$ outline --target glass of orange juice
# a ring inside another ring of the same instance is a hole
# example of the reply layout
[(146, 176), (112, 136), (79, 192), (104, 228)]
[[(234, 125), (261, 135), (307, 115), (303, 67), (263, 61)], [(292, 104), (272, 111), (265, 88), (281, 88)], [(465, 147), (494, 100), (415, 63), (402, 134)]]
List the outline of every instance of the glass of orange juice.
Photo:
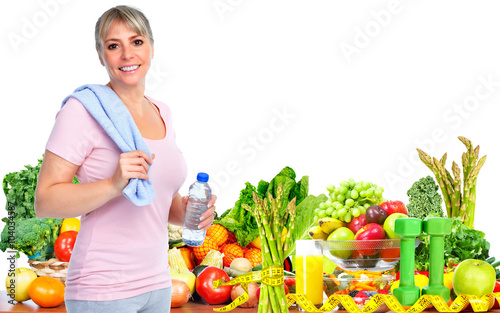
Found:
[(315, 305), (322, 305), (323, 301), (323, 259), (322, 246), (321, 244), (322, 240), (297, 240), (296, 243), (295, 268), (296, 280), (296, 294), (303, 294)]

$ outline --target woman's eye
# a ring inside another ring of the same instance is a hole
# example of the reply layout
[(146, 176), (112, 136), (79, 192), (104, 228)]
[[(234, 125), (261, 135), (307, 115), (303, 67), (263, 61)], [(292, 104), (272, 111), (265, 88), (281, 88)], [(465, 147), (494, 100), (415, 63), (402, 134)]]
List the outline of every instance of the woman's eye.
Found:
[(116, 49), (117, 48), (117, 44), (110, 44), (108, 47), (108, 49), (113, 50), (111, 49)]
[(134, 41), (134, 44), (137, 45), (142, 45), (143, 43), (143, 41), (138, 39)]

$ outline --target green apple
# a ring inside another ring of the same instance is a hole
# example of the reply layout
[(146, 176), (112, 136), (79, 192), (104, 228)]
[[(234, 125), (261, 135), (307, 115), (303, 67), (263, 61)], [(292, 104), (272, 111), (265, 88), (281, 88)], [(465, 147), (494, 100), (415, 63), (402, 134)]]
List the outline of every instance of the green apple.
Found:
[(37, 278), (37, 274), (33, 270), (23, 267), (21, 267), (9, 272), (6, 278), (6, 288), (8, 293), (11, 298), (18, 302), (26, 301), (30, 299), (29, 293), (28, 292), (31, 282)]
[(395, 234), (394, 228), (395, 230), (395, 220), (399, 218), (404, 218), (409, 217), (405, 214), (401, 213), (394, 213), (390, 215), (389, 215), (384, 222), (383, 227), (384, 230), (388, 239), (400, 239), (400, 235)]
[(195, 289), (196, 275), (191, 272), (186, 272), (180, 273), (177, 271), (171, 269), (170, 274), (172, 279), (176, 279), (184, 281), (189, 287), (191, 292), (191, 295), (194, 295)]
[[(340, 227), (334, 231), (328, 236), (327, 241), (353, 240), (355, 236), (353, 232), (347, 227)], [(346, 259), (350, 258), (353, 252), (353, 250), (337, 250), (333, 249), (329, 252), (334, 256), (341, 259)]]
[(476, 295), (480, 297), (493, 291), (496, 281), (496, 277), (495, 268), (490, 264), (485, 261), (472, 259), (468, 259), (461, 262), (454, 271), (453, 279), (452, 281), (454, 290), (457, 295), (463, 294), (470, 295)]

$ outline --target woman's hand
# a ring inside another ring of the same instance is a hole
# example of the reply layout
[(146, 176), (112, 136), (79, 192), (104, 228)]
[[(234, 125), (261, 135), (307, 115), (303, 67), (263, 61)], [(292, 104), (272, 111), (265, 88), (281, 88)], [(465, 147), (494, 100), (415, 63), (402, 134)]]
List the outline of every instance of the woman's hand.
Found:
[[(206, 211), (200, 216), (200, 222), (197, 227), (201, 230), (205, 230), (206, 231), (212, 224), (214, 220), (216, 207), (215, 208), (215, 203), (217, 199), (217, 195), (212, 195), (211, 199), (208, 203), (208, 207)], [(186, 208), (187, 209), (188, 196), (184, 196), (183, 198), (182, 196), (182, 202)]]
[(136, 150), (125, 153), (121, 153), (116, 170), (114, 174), (111, 178), (111, 183), (117, 193), (120, 194), (127, 185), (130, 179), (135, 178), (143, 179), (145, 180), (149, 179), (148, 173), (150, 164), (152, 165), (153, 159), (142, 150)]

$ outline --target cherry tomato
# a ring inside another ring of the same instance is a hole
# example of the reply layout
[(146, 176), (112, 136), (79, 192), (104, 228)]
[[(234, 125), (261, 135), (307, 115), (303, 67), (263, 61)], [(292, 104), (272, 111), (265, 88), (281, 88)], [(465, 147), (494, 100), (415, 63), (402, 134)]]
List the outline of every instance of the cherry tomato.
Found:
[(54, 251), (56, 258), (60, 261), (65, 262), (69, 262), (72, 254), (73, 249), (77, 236), (78, 232), (74, 231), (65, 231), (59, 235), (55, 242), (54, 247)]

